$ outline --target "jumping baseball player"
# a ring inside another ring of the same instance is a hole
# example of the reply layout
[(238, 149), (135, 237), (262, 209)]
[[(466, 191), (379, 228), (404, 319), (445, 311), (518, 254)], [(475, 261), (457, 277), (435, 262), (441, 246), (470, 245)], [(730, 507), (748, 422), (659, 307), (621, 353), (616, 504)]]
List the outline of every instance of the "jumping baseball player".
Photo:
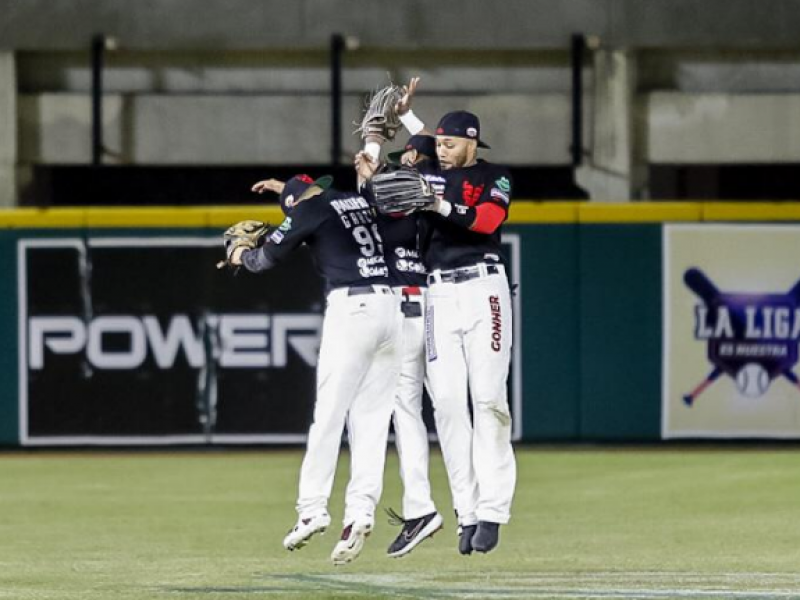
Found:
[[(511, 442), (511, 418), (506, 396), (512, 339), (511, 297), (502, 256), (500, 228), (508, 214), (512, 185), (508, 169), (477, 159), (477, 148), (490, 148), (482, 141), (479, 118), (470, 112), (456, 111), (443, 116), (435, 131), (439, 169), (421, 164), (419, 169), (432, 188), (437, 200), (430, 207), (427, 238), (422, 242), (423, 259), (429, 272), (426, 320), (427, 381), (435, 410), (437, 429), (460, 526), (459, 551), (463, 554), (491, 551), (499, 542), (499, 526), (508, 522), (516, 480), (516, 464)], [(424, 125), (409, 109), (418, 79), (409, 84), (400, 118), (413, 135), (424, 130)], [(468, 399), (471, 395), (473, 412), (471, 420)]]
[(298, 521), (285, 537), (283, 544), (289, 550), (303, 548), (315, 534), (324, 532), (331, 522), (327, 506), (333, 483), (343, 429), (346, 421), (351, 455), (351, 476), (346, 492), (343, 532), (331, 555), (334, 565), (346, 564), (358, 557), (374, 525), (374, 513), (381, 494), (389, 424), (394, 407), (394, 392), (400, 367), (403, 318), (400, 308), (401, 298), (392, 291), (374, 208), (359, 194), (336, 191), (330, 187), (330, 177), (315, 181), (301, 174), (284, 183), (273, 179), (259, 182), (252, 187), (255, 192), (273, 191), (280, 194), (280, 204), (286, 216), (282, 224), (267, 237), (262, 247), (250, 248), (228, 244), (228, 261), (252, 272), (265, 271), (284, 259), (303, 242), (310, 248), (318, 268), (326, 281), (327, 299), (317, 370), (317, 397), (305, 455), (301, 468), (297, 503)]
[[(420, 543), (441, 529), (443, 521), (432, 499), (428, 473), (429, 457), (428, 432), (422, 417), (422, 401), (425, 370), (424, 335), (424, 308), (426, 288), (426, 271), (419, 254), (419, 235), (417, 214), (408, 218), (379, 214), (379, 225), (384, 242), (391, 283), (395, 292), (401, 296), (404, 319), (403, 342), (403, 362), (396, 392), (393, 422), (404, 492), (402, 502), (403, 517), (390, 510), (391, 523), (403, 527), (386, 552), (391, 557), (400, 557), (410, 552)], [(429, 136), (412, 136), (402, 150), (386, 155), (389, 161), (398, 164), (412, 165), (435, 157), (435, 140)], [(365, 152), (357, 154), (355, 162), (360, 185), (372, 176), (378, 165), (378, 157)], [(360, 187), (368, 198), (370, 189)]]

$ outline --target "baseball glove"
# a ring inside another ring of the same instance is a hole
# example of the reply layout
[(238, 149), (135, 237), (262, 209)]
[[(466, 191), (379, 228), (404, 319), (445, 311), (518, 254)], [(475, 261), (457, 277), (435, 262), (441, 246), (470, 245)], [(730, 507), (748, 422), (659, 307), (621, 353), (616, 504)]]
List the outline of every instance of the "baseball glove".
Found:
[(374, 92), (371, 97), (366, 103), (366, 108), (361, 123), (353, 123), (359, 126), (354, 133), (360, 133), (363, 140), (368, 136), (379, 137), (384, 141), (393, 139), (396, 133), (402, 126), (396, 111), (396, 105), (403, 96), (405, 91), (399, 86), (391, 84)]
[(423, 209), (433, 204), (436, 199), (429, 184), (419, 173), (416, 168), (404, 166), (398, 169), (374, 175), (370, 182), (378, 211), (385, 214), (409, 214), (419, 209)]
[(217, 268), (220, 269), (226, 266), (236, 268), (231, 262), (232, 255), (237, 248), (253, 249), (263, 244), (266, 236), (270, 230), (270, 226), (263, 222), (255, 220), (245, 220), (230, 226), (223, 234), (223, 243), (226, 254), (226, 259), (217, 263)]

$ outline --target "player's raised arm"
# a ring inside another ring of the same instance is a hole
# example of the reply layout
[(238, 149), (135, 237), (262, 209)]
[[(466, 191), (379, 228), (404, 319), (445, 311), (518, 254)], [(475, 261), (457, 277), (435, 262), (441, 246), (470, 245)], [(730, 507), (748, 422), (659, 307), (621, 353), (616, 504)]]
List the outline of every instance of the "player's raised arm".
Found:
[(380, 166), (378, 157), (375, 157), (365, 150), (364, 150), (357, 153), (354, 158), (354, 165), (357, 175), (358, 189), (361, 190), (366, 182), (372, 179), (373, 176), (377, 171)]
[(395, 109), (401, 122), (412, 136), (418, 134), (432, 136), (433, 132), (425, 128), (424, 122), (419, 119), (414, 113), (411, 107), (416, 90), (420, 80), (420, 77), (412, 77), (408, 85), (402, 87), (403, 95), (397, 103)]
[(267, 180), (263, 180), (258, 182), (252, 186), (251, 191), (257, 193), (261, 194), (267, 191), (273, 192), (278, 194), (282, 193), (285, 186), (285, 182), (272, 178)]

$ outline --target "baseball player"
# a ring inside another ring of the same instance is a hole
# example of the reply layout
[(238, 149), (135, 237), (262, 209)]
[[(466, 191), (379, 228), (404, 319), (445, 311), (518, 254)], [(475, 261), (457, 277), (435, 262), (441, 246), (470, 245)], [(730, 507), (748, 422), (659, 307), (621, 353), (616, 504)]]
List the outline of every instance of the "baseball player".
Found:
[[(423, 315), (426, 289), (426, 271), (419, 254), (417, 214), (407, 218), (379, 214), (379, 224), (383, 239), (392, 287), (402, 298), (401, 308), (404, 315), (403, 344), (403, 360), (395, 398), (393, 421), (403, 487), (403, 517), (389, 510), (392, 524), (401, 525), (402, 529), (386, 552), (391, 557), (400, 557), (410, 552), (420, 543), (441, 529), (443, 521), (432, 499), (428, 473), (429, 457), (428, 432), (422, 417), (422, 401), (425, 366)], [(435, 142), (433, 137), (419, 135), (410, 137), (403, 150), (387, 154), (388, 161), (398, 164), (413, 165), (435, 157)], [(360, 186), (369, 197), (369, 188), (362, 188), (363, 182), (371, 177), (378, 165), (378, 156), (364, 152), (357, 154), (355, 162)]]
[(392, 290), (374, 209), (358, 194), (330, 189), (331, 178), (315, 180), (301, 174), (284, 183), (274, 179), (258, 182), (252, 187), (255, 192), (273, 191), (280, 194), (280, 203), (286, 218), (259, 249), (233, 249), (229, 262), (255, 272), (266, 271), (304, 243), (310, 248), (318, 268), (326, 281), (327, 299), (317, 370), (317, 396), (305, 454), (301, 469), (297, 505), (298, 521), (285, 537), (283, 544), (289, 550), (303, 548), (315, 534), (324, 532), (331, 522), (327, 506), (333, 483), (343, 429), (346, 421), (351, 455), (351, 476), (347, 487), (342, 535), (330, 556), (334, 564), (341, 565), (356, 559), (374, 525), (374, 513), (381, 494), (389, 423), (394, 408), (393, 395), (399, 372), (403, 322), (399, 297)]
[[(463, 110), (444, 114), (435, 131), (440, 169), (421, 163), (420, 170), (437, 195), (426, 223), (430, 227), (422, 246), (424, 262), (429, 271), (426, 322), (427, 383), (435, 409), (437, 429), (459, 521), (459, 551), (463, 554), (492, 551), (499, 542), (499, 526), (508, 522), (516, 480), (516, 464), (511, 442), (511, 418), (506, 396), (512, 339), (511, 297), (502, 256), (500, 228), (508, 214), (512, 185), (508, 169), (477, 159), (477, 148), (490, 148), (482, 141), (479, 117)], [(404, 125), (413, 135), (424, 130), (424, 125), (409, 109), (419, 79), (412, 80), (398, 109)], [(472, 401), (472, 420), (469, 409), (469, 396)]]

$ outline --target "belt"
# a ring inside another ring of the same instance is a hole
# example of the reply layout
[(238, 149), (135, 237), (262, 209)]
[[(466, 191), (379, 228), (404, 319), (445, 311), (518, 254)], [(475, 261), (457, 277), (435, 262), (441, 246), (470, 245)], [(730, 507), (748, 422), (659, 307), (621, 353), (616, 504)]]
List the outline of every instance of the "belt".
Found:
[(364, 286), (352, 286), (348, 288), (347, 295), (350, 296), (374, 294), (392, 294), (391, 288), (385, 285), (366, 285)]
[(500, 273), (500, 266), (496, 264), (480, 264), (478, 265), (445, 271), (437, 270), (428, 275), (428, 283), (460, 283), (481, 277)]

